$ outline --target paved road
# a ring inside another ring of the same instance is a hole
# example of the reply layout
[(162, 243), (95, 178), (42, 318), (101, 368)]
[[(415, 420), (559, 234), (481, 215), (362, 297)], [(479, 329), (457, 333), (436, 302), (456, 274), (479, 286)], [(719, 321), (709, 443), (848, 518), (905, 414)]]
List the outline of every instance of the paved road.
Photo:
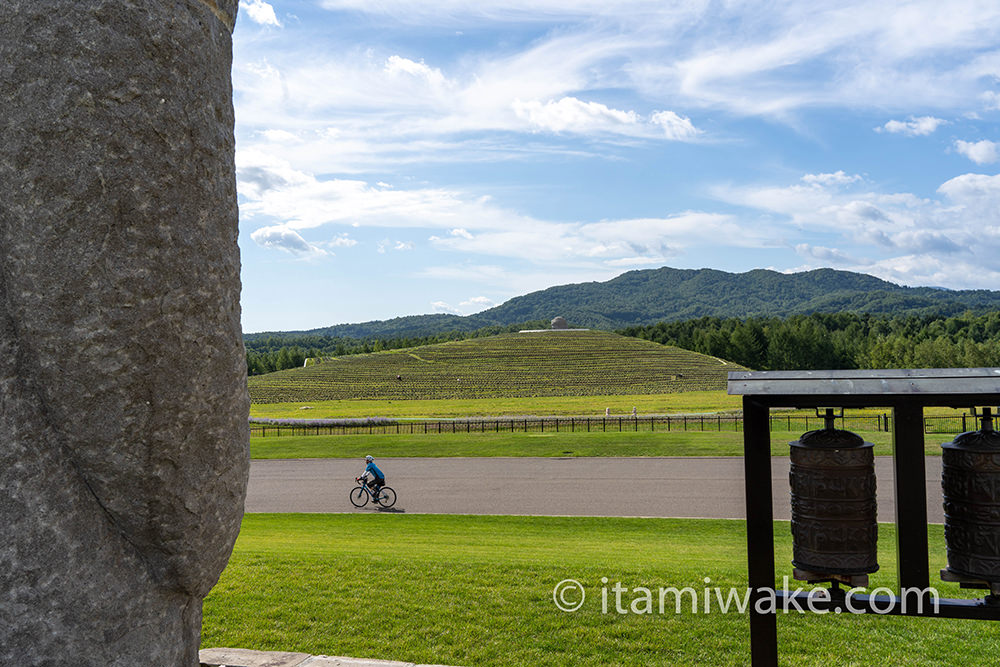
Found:
[[(395, 509), (411, 513), (683, 517), (688, 518), (745, 518), (742, 458), (732, 457), (653, 457), (649, 458), (381, 458), (377, 461), (399, 498)], [(363, 461), (355, 459), (307, 459), (299, 460), (253, 460), (246, 506), (247, 512), (372, 512), (371, 505), (359, 511), (350, 504), (347, 496), (355, 478), (363, 469)], [(876, 458), (880, 521), (894, 521), (895, 511), (891, 458)], [(775, 519), (789, 519), (788, 458), (772, 458)], [(940, 485), (941, 457), (927, 457), (928, 514), (930, 522), (943, 523)]]

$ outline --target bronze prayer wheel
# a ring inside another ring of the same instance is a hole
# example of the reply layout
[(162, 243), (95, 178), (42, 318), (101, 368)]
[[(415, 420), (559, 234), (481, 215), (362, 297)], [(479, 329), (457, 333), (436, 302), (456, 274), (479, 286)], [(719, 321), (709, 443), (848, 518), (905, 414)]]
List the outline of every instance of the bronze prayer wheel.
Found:
[(835, 429), (833, 411), (827, 410), (827, 428), (804, 433), (799, 440), (790, 443), (791, 527), (793, 538), (793, 565), (800, 570), (817, 575), (861, 575), (877, 571), (877, 515), (873, 444), (848, 431)]
[(983, 409), (981, 430), (962, 433), (951, 442), (942, 445), (943, 470), (942, 483), (944, 499), (945, 533), (949, 571), (958, 576), (990, 582), (1000, 582), (1000, 434), (993, 429), (991, 409)]

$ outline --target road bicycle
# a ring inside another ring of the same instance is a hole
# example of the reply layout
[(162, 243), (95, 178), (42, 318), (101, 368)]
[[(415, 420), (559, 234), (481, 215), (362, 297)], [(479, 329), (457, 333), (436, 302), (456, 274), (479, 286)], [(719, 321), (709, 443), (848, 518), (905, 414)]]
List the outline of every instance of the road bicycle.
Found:
[(359, 484), (350, 491), (350, 501), (356, 507), (364, 507), (370, 500), (376, 505), (386, 508), (392, 507), (396, 501), (396, 494), (394, 490), (387, 486), (383, 486), (378, 489), (377, 495), (371, 491), (363, 478), (358, 477), (354, 480)]

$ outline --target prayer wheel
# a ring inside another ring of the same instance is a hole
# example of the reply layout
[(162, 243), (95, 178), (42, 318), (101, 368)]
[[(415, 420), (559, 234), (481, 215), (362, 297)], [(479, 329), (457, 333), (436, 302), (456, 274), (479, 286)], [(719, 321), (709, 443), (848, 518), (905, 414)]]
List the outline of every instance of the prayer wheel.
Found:
[(987, 407), (982, 412), (980, 430), (961, 433), (952, 442), (943, 444), (942, 462), (943, 468), (942, 482), (948, 566), (947, 571), (959, 577), (994, 583), (1000, 582), (1000, 434), (993, 429), (993, 415)]
[(835, 428), (833, 410), (826, 410), (826, 428), (807, 432), (790, 444), (791, 530), (793, 537), (793, 561), (797, 578), (821, 580), (828, 574), (838, 578), (864, 575), (877, 571), (877, 514), (873, 446), (856, 434)]

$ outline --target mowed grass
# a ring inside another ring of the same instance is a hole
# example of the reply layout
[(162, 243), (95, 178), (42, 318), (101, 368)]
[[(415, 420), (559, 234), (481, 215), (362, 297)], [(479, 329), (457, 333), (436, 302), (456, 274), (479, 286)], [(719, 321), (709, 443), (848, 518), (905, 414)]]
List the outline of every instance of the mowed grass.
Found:
[[(557, 396), (471, 399), (407, 400), (338, 400), (251, 404), (250, 417), (285, 419), (305, 419), (383, 417), (397, 419), (540, 416), (575, 416), (601, 418), (607, 409), (612, 417), (631, 416), (634, 406), (639, 416), (674, 414), (733, 414), (742, 410), (742, 396), (727, 394), (725, 390), (690, 391), (667, 394), (633, 394), (614, 396)], [(931, 406), (924, 411), (927, 416), (958, 416), (967, 411)], [(890, 414), (892, 410), (874, 408), (849, 411), (858, 415)], [(815, 410), (776, 410), (772, 414), (815, 414)]]
[(724, 389), (648, 395), (632, 394), (613, 396), (557, 396), (420, 400), (338, 400), (273, 403), (252, 403), (250, 413), (252, 417), (310, 419), (356, 417), (421, 418), (455, 418), (475, 416), (557, 415), (602, 417), (608, 409), (613, 416), (630, 415), (634, 406), (640, 415), (648, 414), (709, 413), (739, 411), (742, 405), (741, 396), (728, 396)]
[[(251, 458), (257, 459), (306, 458), (352, 458), (371, 454), (377, 457), (596, 457), (677, 456), (743, 456), (743, 432), (626, 432), (528, 433), (508, 433), (364, 435), (358, 436), (332, 435), (257, 437), (250, 439)], [(875, 444), (875, 455), (891, 455), (891, 434), (880, 432), (858, 432), (866, 440)], [(796, 432), (772, 432), (772, 456), (788, 456), (788, 441), (797, 439), (801, 434)], [(950, 440), (952, 435), (927, 435), (925, 450), (928, 455), (941, 455), (940, 443)]]
[[(743, 456), (743, 432), (636, 432), (626, 432), (526, 433), (419, 434), (346, 436), (342, 435), (255, 437), (250, 440), (251, 457), (257, 459), (308, 458), (354, 458), (369, 454), (379, 457), (603, 457), (704, 456)], [(874, 443), (875, 456), (888, 456), (892, 454), (891, 433), (857, 431), (866, 441)], [(800, 432), (772, 431), (771, 436), (771, 456), (788, 456), (790, 441), (798, 439)], [(926, 434), (924, 452), (931, 456), (941, 456), (941, 444), (952, 440), (956, 434)]]
[(729, 371), (745, 370), (740, 365), (675, 347), (601, 331), (547, 331), (538, 333), (508, 334), (389, 351), (328, 359), (319, 364), (249, 378), (250, 397), (254, 403), (294, 402), (346, 399), (414, 400), (554, 396), (592, 396), (648, 394), (725, 389)]
[[(664, 614), (616, 613), (613, 584), (621, 581), (625, 610), (640, 596), (635, 588), (747, 588), (743, 522), (710, 520), (409, 515), (247, 515), (229, 567), (205, 601), (202, 644), (459, 665), (743, 665), (749, 663), (749, 626), (746, 615), (720, 612), (714, 601), (710, 613), (692, 613), (688, 600), (678, 615), (669, 596)], [(934, 665), (985, 664), (1000, 650), (1000, 636), (994, 623), (876, 616), (779, 614), (778, 627), (782, 665)], [(588, 593), (582, 609), (574, 613), (560, 612), (553, 603), (553, 586), (569, 577), (582, 583)], [(880, 571), (872, 576), (872, 586), (893, 586), (895, 578), (893, 527), (880, 525)], [(778, 581), (791, 570), (788, 523), (776, 522)], [(932, 573), (944, 564), (942, 528), (931, 526)], [(973, 597), (977, 594), (938, 582), (942, 597)], [(601, 613), (601, 590), (608, 586), (608, 613)]]

